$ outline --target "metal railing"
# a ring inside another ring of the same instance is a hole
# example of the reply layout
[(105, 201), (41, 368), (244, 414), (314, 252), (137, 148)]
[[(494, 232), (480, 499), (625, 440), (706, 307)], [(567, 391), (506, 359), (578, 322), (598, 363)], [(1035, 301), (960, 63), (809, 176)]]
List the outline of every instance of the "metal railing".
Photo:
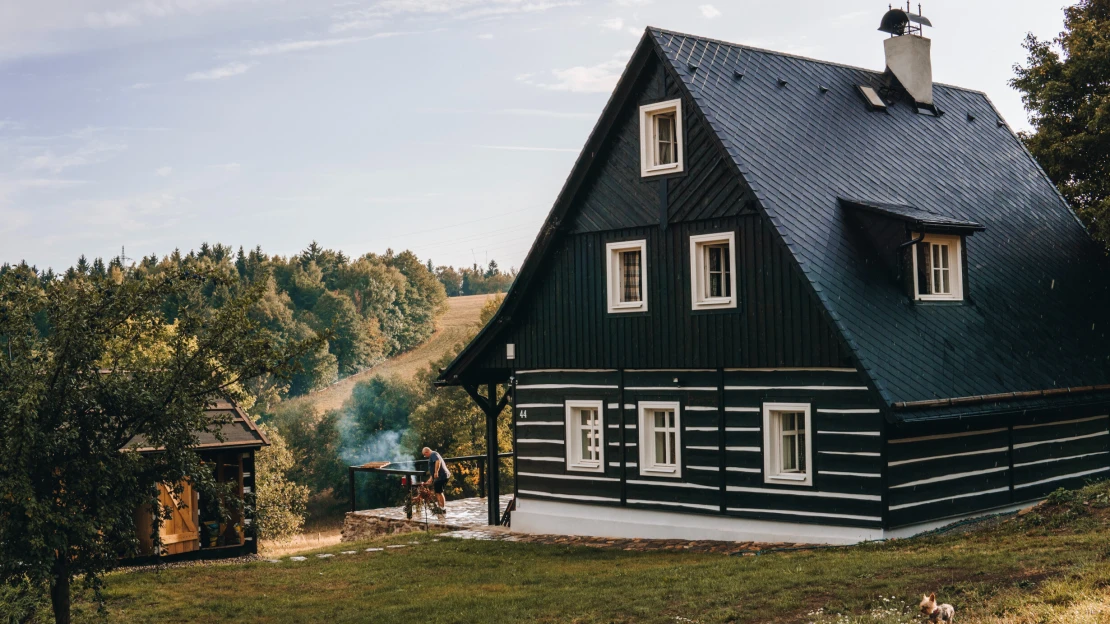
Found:
[[(381, 467), (361, 466), (348, 466), (349, 490), (352, 512), (356, 511), (356, 491), (355, 476), (357, 472), (367, 472), (416, 477), (428, 473), (427, 466), (429, 459), (390, 462)], [(487, 468), (487, 455), (474, 455), (444, 458), (444, 462), (449, 465), (467, 462), (477, 462), (479, 474), (479, 481), (480, 497), (485, 498), (487, 486), (486, 478)], [(498, 459), (514, 457), (512, 452), (498, 453)], [(406, 468), (402, 466), (412, 466), (412, 468)]]

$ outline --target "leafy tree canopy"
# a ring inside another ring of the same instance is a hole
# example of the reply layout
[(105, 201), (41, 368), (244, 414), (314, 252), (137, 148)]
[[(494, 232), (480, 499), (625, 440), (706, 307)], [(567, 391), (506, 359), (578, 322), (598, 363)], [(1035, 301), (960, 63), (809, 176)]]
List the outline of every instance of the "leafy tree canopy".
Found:
[[(216, 270), (184, 270), (174, 267), (125, 279), (117, 266), (110, 271), (41, 282), (32, 270), (10, 270), (0, 277), (0, 466), (0, 583), (23, 583), (49, 589), (57, 621), (69, 622), (69, 581), (79, 575), (88, 586), (98, 590), (102, 573), (113, 567), (120, 556), (135, 553), (138, 544), (133, 513), (143, 506), (166, 516), (175, 510), (158, 508), (154, 485), (188, 481), (219, 499), (219, 487), (196, 453), (197, 433), (219, 429), (205, 412), (213, 398), (245, 399), (244, 382), (265, 375), (288, 376), (300, 354), (317, 346), (313, 340), (284, 344), (249, 314), (263, 295), (262, 285), (235, 291), (227, 273)], [(206, 302), (217, 292), (229, 293), (216, 308)], [(136, 447), (157, 448), (159, 453), (139, 453)], [(167, 302), (172, 302), (173, 317), (166, 315)]]
[(1027, 66), (1014, 66), (1016, 76), (1010, 84), (1021, 92), (1035, 132), (1021, 136), (1029, 149), (1094, 236), (1105, 244), (1110, 244), (1110, 0), (1083, 0), (1065, 10), (1065, 30), (1052, 40), (1041, 41), (1029, 33), (1024, 44), (1028, 54)]

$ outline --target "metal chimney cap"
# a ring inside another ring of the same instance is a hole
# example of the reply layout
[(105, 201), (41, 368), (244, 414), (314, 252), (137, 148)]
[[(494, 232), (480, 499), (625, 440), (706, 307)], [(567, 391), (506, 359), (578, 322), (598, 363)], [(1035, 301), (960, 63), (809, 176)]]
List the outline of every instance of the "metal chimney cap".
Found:
[(920, 26), (932, 26), (931, 22), (922, 15), (910, 13), (902, 9), (890, 9), (883, 17), (880, 26), (877, 30), (894, 35), (901, 35), (907, 33), (906, 26), (912, 23)]

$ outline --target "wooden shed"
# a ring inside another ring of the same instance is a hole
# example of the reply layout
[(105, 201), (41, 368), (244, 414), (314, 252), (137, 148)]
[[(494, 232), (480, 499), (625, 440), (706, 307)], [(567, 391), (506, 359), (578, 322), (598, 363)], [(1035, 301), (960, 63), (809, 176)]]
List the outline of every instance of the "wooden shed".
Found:
[[(223, 558), (258, 552), (250, 505), (246, 506), (248, 513), (236, 513), (230, 520), (218, 517), (216, 502), (208, 500), (188, 482), (182, 482), (180, 493), (175, 493), (176, 484), (157, 484), (160, 505), (175, 509), (170, 520), (159, 522), (158, 531), (162, 544), (161, 552), (155, 552), (152, 538), (154, 518), (148, 509), (140, 508), (135, 511), (136, 528), (140, 543), (139, 558), (170, 557), (177, 559), (196, 558)], [(205, 464), (212, 470), (217, 483), (230, 483), (234, 494), (239, 500), (248, 500), (255, 488), (255, 452), (270, 443), (242, 409), (230, 402), (219, 399), (207, 412), (213, 420), (221, 422), (219, 437), (211, 431), (199, 434), (198, 451)], [(157, 453), (159, 449), (142, 447), (139, 442), (139, 452)]]

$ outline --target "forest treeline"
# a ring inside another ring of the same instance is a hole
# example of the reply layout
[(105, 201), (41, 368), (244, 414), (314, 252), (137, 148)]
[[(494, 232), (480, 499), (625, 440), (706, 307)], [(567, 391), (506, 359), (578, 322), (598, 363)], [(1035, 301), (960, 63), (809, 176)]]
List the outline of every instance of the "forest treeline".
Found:
[[(291, 343), (322, 333), (328, 339), (319, 349), (301, 358), (297, 372), (286, 381), (265, 377), (252, 381), (248, 391), (255, 397), (256, 411), (268, 411), (283, 399), (307, 394), (422, 344), (433, 333), (437, 316), (445, 310), (447, 296), (506, 291), (516, 272), (503, 273), (492, 260), (487, 267), (457, 268), (421, 262), (412, 251), (373, 253), (351, 258), (339, 250), (325, 249), (314, 241), (300, 253), (286, 257), (266, 254), (259, 246), (250, 251), (221, 244), (205, 244), (185, 254), (178, 250), (160, 258), (153, 254), (133, 262), (121, 257), (89, 260), (83, 256), (60, 275), (49, 269), (41, 272), (25, 264), (0, 266), (0, 274), (13, 270), (33, 271), (43, 283), (86, 276), (119, 280), (157, 274), (171, 268), (214, 270), (230, 278), (231, 285), (207, 292), (204, 304), (218, 308), (223, 301), (256, 284), (263, 284), (267, 291), (251, 312), (257, 322)], [(169, 301), (164, 312), (172, 319), (180, 302)]]
[[(443, 285), (448, 296), (459, 296), (502, 293), (507, 291), (516, 276), (515, 269), (506, 272), (502, 272), (495, 260), (491, 260), (487, 267), (483, 268), (476, 263), (469, 268), (463, 267), (457, 269), (452, 266), (439, 266), (434, 269), (435, 274)], [(431, 270), (433, 265), (430, 259), (427, 267)]]

